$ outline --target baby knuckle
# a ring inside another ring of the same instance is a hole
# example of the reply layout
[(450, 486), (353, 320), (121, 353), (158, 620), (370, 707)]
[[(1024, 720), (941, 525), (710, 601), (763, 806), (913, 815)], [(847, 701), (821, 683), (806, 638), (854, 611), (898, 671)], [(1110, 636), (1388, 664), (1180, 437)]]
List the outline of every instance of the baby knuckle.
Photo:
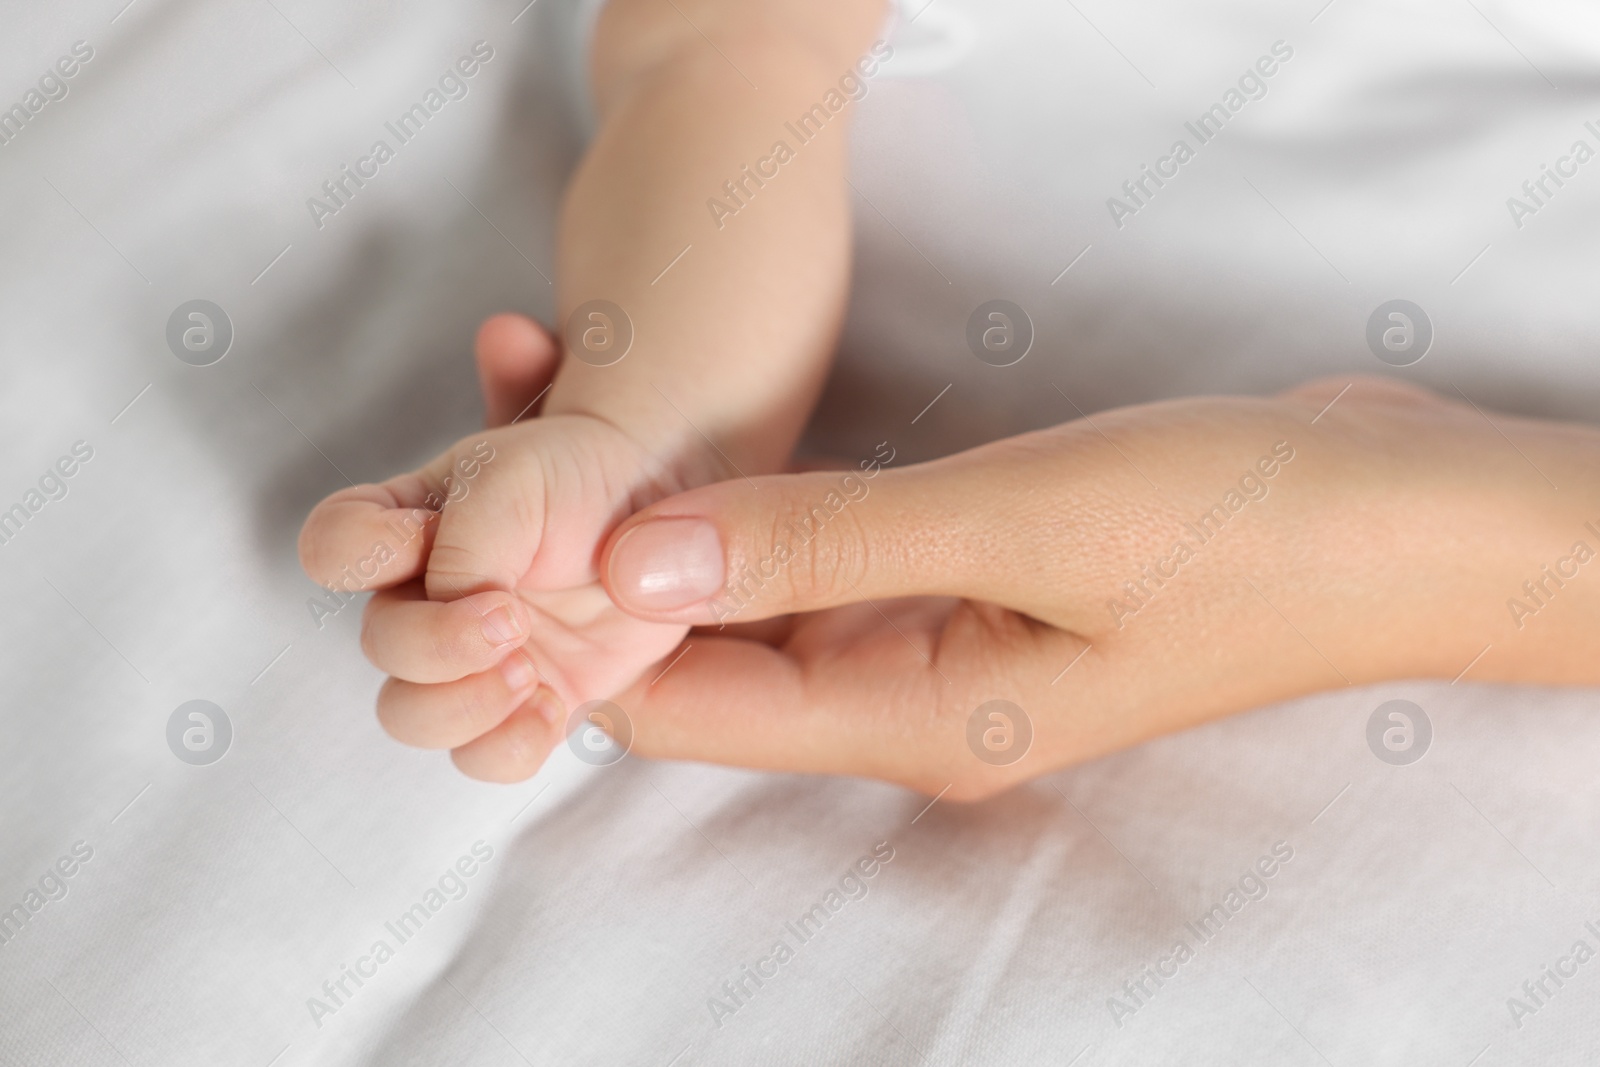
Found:
[(428, 646), (432, 657), (436, 663), (443, 665), (455, 664), (464, 658), (465, 648), (458, 629), (448, 622), (444, 622), (430, 630), (427, 635)]
[(425, 580), (425, 587), (430, 599), (452, 600), (503, 584), (503, 580), (496, 577), (481, 554), (465, 546), (453, 543), (441, 543), (434, 546), (430, 555)]
[(436, 662), (451, 668), (481, 662), (486, 652), (489, 641), (484, 628), (490, 614), (476, 601), (455, 601), (435, 618), (427, 633), (428, 647)]
[(482, 732), (482, 726), (486, 719), (487, 704), (482, 693), (474, 687), (462, 686), (450, 686), (451, 698), (443, 703), (444, 721), (439, 724), (444, 728), (441, 732), (450, 736), (468, 736), (473, 737)]
[(339, 565), (333, 561), (328, 545), (329, 538), (323, 521), (314, 512), (302, 529), (297, 542), (298, 555), (303, 570), (314, 581), (325, 588), (332, 586), (338, 575)]
[(376, 716), (382, 729), (392, 738), (403, 743), (407, 740), (404, 734), (400, 705), (400, 683), (395, 679), (391, 678), (386, 680), (380, 688), (376, 701)]
[(381, 629), (375, 618), (374, 601), (370, 601), (362, 614), (359, 637), (359, 645), (365, 657), (376, 666), (380, 666), (380, 639)]

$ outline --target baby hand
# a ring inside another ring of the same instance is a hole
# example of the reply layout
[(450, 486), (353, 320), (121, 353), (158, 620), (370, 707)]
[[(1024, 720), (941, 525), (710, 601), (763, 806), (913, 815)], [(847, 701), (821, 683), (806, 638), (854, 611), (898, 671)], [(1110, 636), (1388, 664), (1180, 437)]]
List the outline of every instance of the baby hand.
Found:
[[(686, 626), (642, 621), (617, 610), (598, 582), (597, 560), (608, 533), (636, 509), (705, 480), (685, 473), (695, 458), (662, 461), (618, 427), (597, 417), (565, 414), (545, 418), (529, 417), (465, 438), (417, 471), (334, 493), (312, 510), (301, 533), (298, 550), (306, 572), (323, 586), (376, 590), (365, 611), (361, 644), (371, 663), (391, 675), (377, 697), (379, 720), (394, 738), (419, 747), (452, 749), (456, 765), (471, 777), (511, 782), (529, 777), (563, 736), (567, 708), (621, 691), (683, 640)], [(519, 316), (496, 316), (479, 331), (477, 353), (491, 423), (508, 422), (549, 383), (557, 358), (552, 340), (534, 322)]]

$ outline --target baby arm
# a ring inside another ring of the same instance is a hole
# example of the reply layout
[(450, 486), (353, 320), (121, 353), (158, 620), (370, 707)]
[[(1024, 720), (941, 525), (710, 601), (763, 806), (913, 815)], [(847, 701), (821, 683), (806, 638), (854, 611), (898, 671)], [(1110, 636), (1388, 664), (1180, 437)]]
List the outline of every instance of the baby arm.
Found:
[(593, 91), (602, 120), (600, 131), (568, 189), (559, 234), (559, 323), (589, 301), (604, 300), (619, 306), (633, 323), (633, 347), (618, 364), (599, 367), (610, 355), (569, 352), (586, 326), (607, 324), (584, 315), (568, 332), (569, 353), (551, 394), (546, 413), (580, 413), (607, 419), (661, 455), (689, 461), (693, 478), (708, 459), (717, 479), (773, 470), (783, 465), (816, 400), (845, 308), (850, 252), (846, 111), (802, 128), (794, 125), (847, 76), (862, 85), (857, 68), (883, 18), (883, 0), (612, 0), (599, 17), (593, 55)]
[[(708, 482), (781, 467), (814, 404), (843, 315), (850, 258), (844, 114), (832, 115), (802, 144), (784, 127), (852, 75), (881, 17), (881, 0), (616, 0), (601, 15), (594, 47), (594, 87), (602, 127), (568, 189), (560, 223), (558, 312), (563, 321), (584, 310), (541, 415), (465, 439), (417, 472), (335, 493), (314, 511), (301, 535), (301, 554), (308, 573), (328, 586), (390, 530), (421, 523), (422, 533), (384, 553), (364, 619), (363, 650), (389, 677), (378, 697), (379, 719), (394, 737), (414, 745), (453, 749), (456, 763), (475, 777), (515, 781), (532, 774), (563, 735), (567, 708), (620, 691), (682, 640), (686, 627), (631, 618), (617, 610), (598, 583), (599, 550), (618, 521), (656, 499)], [(621, 359), (603, 334), (625, 324), (633, 342)], [(744, 170), (776, 155), (784, 157), (759, 185)], [(621, 309), (593, 320), (582, 306), (597, 299)], [(736, 203), (722, 184), (737, 179), (745, 188)], [(737, 212), (711, 210), (713, 197)]]

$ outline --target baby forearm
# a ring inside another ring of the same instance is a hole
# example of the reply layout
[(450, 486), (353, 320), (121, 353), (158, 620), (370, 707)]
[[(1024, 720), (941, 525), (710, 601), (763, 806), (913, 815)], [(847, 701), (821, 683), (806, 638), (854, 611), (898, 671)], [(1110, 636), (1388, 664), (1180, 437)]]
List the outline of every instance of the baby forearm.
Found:
[(625, 358), (605, 367), (609, 354), (583, 351), (581, 330), (592, 324), (602, 345), (607, 322), (585, 318), (566, 337), (568, 353), (546, 409), (553, 413), (582, 412), (607, 418), (668, 457), (703, 448), (707, 439), (745, 473), (775, 469), (786, 459), (817, 397), (844, 313), (850, 256), (850, 201), (846, 175), (848, 106), (797, 126), (848, 74), (847, 85), (865, 85), (856, 65), (882, 12), (879, 0), (830, 0), (808, 7), (812, 23), (803, 34), (790, 19), (790, 0), (633, 3), (615, 0), (597, 31), (595, 93), (602, 110), (602, 127), (567, 192), (559, 234), (558, 315), (563, 326), (590, 301), (605, 300), (622, 310), (634, 334)]

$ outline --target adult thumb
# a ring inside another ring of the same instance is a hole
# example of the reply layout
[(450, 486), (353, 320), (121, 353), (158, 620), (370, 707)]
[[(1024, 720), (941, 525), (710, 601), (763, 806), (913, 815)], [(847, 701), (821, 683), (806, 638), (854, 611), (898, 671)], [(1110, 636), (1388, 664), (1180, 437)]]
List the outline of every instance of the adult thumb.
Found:
[(614, 530), (603, 551), (600, 571), (608, 593), (621, 610), (645, 620), (698, 625), (743, 622), (857, 602), (913, 595), (943, 595), (984, 599), (1026, 611), (1025, 583), (1017, 580), (1032, 552), (1027, 524), (1018, 521), (1030, 495), (1014, 469), (1010, 474), (978, 451), (930, 463), (893, 469), (869, 460), (864, 469), (782, 475), (728, 481), (688, 491), (641, 510)]

